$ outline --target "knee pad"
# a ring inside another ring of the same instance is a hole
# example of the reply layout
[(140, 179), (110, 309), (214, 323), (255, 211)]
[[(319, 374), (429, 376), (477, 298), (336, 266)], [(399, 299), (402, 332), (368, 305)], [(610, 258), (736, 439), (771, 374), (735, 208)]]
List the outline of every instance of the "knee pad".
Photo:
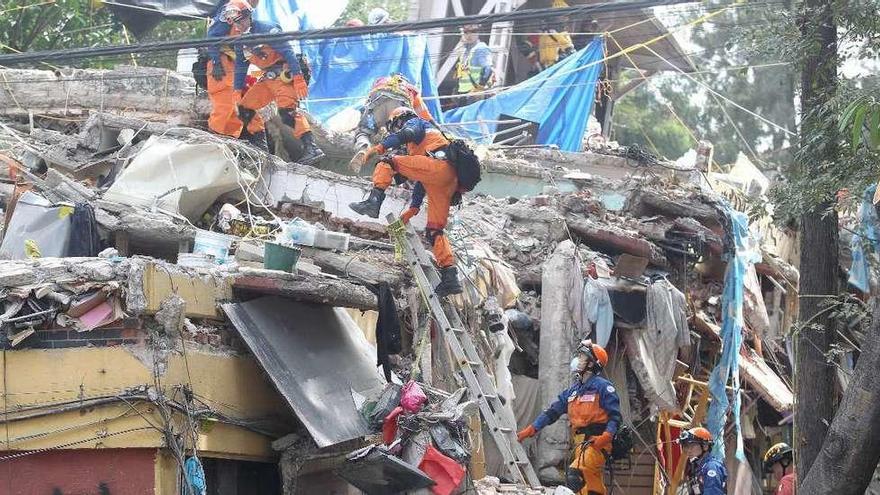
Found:
[(566, 471), (566, 487), (572, 490), (573, 492), (578, 493), (586, 484), (581, 472), (579, 470), (569, 467)]
[(436, 241), (438, 237), (444, 234), (444, 230), (442, 229), (425, 228), (425, 237), (428, 242), (430, 246), (433, 246)]
[(295, 126), (295, 119), (296, 109), (292, 108), (279, 108), (278, 113), (283, 123), (287, 125), (292, 128), (296, 127)]

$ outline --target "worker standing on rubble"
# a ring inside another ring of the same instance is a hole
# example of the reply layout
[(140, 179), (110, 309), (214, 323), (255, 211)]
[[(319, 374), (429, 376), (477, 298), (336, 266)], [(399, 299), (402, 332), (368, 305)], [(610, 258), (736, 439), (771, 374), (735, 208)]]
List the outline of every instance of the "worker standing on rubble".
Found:
[(727, 493), (726, 485), (727, 473), (723, 462), (712, 454), (713, 438), (711, 434), (706, 428), (696, 427), (689, 430), (682, 431), (678, 440), (681, 446), (683, 455), (689, 460), (686, 469), (687, 486), (689, 495), (723, 495)]
[(568, 414), (573, 442), (575, 446), (574, 457), (566, 472), (566, 487), (581, 495), (606, 495), (603, 477), (606, 458), (610, 453), (613, 440), (621, 420), (618, 396), (612, 382), (599, 375), (608, 362), (608, 355), (604, 348), (587, 339), (580, 342), (571, 364), (571, 369), (576, 378), (575, 383), (561, 393), (556, 401), (540, 415), (534, 422), (518, 433), (519, 442), (534, 436), (543, 428), (555, 422), (564, 414)]
[(795, 495), (797, 483), (795, 469), (793, 462), (793, 452), (791, 447), (785, 443), (777, 443), (767, 450), (763, 458), (765, 472), (772, 473), (778, 483), (775, 495)]
[(564, 28), (557, 29), (550, 26), (547, 22), (542, 22), (541, 34), (538, 39), (538, 50), (539, 62), (544, 70), (560, 60), (570, 55), (575, 51), (573, 43), (569, 34)]
[(360, 170), (364, 165), (368, 149), (377, 141), (382, 127), (389, 119), (391, 112), (397, 108), (403, 106), (411, 108), (419, 118), (433, 122), (433, 118), (424, 102), (418, 89), (403, 75), (398, 73), (387, 77), (380, 77), (374, 83), (367, 97), (361, 112), (361, 116), (355, 136), (355, 145), (358, 150), (351, 162), (351, 170)]
[[(299, 58), (286, 40), (252, 46), (235, 44), (233, 50), (216, 46), (210, 48), (209, 77), (209, 96), (213, 78), (215, 91), (211, 99), (214, 106), (220, 105), (213, 125), (212, 130), (233, 136), (236, 134), (225, 132), (237, 127), (237, 123), (227, 124), (222, 119), (231, 117), (227, 108), (234, 106), (242, 128), (253, 134), (262, 130), (263, 125), (257, 111), (273, 101), (277, 104), (279, 116), (284, 123), (293, 129), (293, 135), (302, 142), (304, 150), (299, 162), (311, 165), (325, 156), (316, 144), (308, 121), (298, 108), (299, 102), (308, 95), (308, 86)], [(234, 37), (250, 34), (273, 34), (281, 32), (281, 28), (276, 25), (253, 20), (253, 7), (247, 0), (230, 0), (215, 17), (208, 32), (209, 37)], [(261, 69), (262, 73), (252, 87), (244, 94), (245, 82), (250, 62)], [(231, 71), (233, 84), (230, 91), (227, 79)], [(229, 60), (220, 57), (222, 51)]]
[(478, 96), (474, 98), (467, 96), (485, 90), (493, 86), (495, 82), (494, 70), (492, 66), (492, 57), (491, 50), (486, 43), (479, 40), (478, 30), (480, 26), (474, 25), (462, 26), (461, 41), (464, 50), (459, 59), (456, 67), (457, 93), (462, 96), (462, 105), (482, 98)]
[(428, 215), (425, 233), (440, 271), (441, 281), (434, 290), (438, 297), (461, 293), (462, 289), (458, 277), (451, 245), (444, 232), (448, 219), (449, 210), (455, 197), (459, 197), (457, 172), (447, 160), (446, 150), (450, 143), (433, 123), (417, 116), (411, 108), (402, 106), (392, 111), (386, 126), (390, 133), (382, 142), (368, 149), (367, 158), (374, 154), (383, 155), (386, 151), (406, 145), (407, 155), (381, 157), (373, 172), (373, 188), (368, 198), (361, 202), (350, 204), (350, 208), (360, 214), (378, 219), (380, 209), (385, 197), (385, 190), (391, 185), (395, 172), (410, 180), (420, 182), (424, 187), (428, 201)]

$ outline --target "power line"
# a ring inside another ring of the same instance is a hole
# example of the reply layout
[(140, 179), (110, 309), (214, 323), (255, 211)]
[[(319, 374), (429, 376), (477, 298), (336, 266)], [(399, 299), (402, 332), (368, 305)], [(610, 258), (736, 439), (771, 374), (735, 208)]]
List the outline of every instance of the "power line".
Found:
[(262, 35), (255, 34), (236, 37), (216, 38), (209, 38), (172, 42), (156, 42), (104, 47), (88, 47), (17, 54), (0, 55), (0, 64), (5, 65), (50, 61), (73, 60), (108, 55), (126, 55), (132, 53), (150, 53), (189, 48), (209, 47), (230, 44), (258, 44), (284, 41), (338, 38), (372, 34), (462, 26), (470, 24), (489, 24), (522, 20), (537, 20), (549, 17), (566, 17), (607, 12), (616, 12), (693, 2), (689, 0), (637, 0), (628, 2), (613, 2), (573, 7), (536, 9), (494, 14), (476, 15), (358, 27), (345, 27)]

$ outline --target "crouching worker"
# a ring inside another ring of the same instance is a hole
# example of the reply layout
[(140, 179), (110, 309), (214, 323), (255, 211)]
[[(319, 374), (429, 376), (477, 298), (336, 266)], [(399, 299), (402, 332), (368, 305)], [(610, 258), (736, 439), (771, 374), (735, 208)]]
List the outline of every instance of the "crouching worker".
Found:
[(446, 150), (450, 143), (432, 123), (417, 116), (413, 110), (407, 107), (400, 107), (392, 111), (386, 126), (390, 134), (381, 143), (370, 148), (367, 157), (377, 154), (381, 155), (392, 149), (405, 145), (407, 154), (398, 156), (383, 156), (375, 167), (372, 178), (374, 187), (366, 200), (350, 204), (350, 208), (360, 214), (378, 219), (380, 209), (385, 197), (385, 190), (391, 185), (396, 172), (409, 180), (420, 182), (424, 188), (428, 201), (427, 224), (425, 232), (441, 274), (441, 281), (434, 290), (439, 297), (463, 292), (454, 263), (454, 257), (450, 242), (444, 233), (453, 197), (460, 194), (458, 190), (458, 180), (455, 169), (447, 160)]
[(433, 119), (422, 98), (418, 89), (401, 74), (395, 74), (389, 77), (381, 77), (376, 80), (368, 95), (361, 112), (361, 117), (355, 135), (355, 145), (358, 150), (351, 162), (351, 170), (360, 170), (364, 163), (370, 146), (378, 140), (381, 128), (387, 122), (392, 111), (402, 106), (409, 107), (421, 118), (429, 121)]
[(612, 442), (621, 421), (618, 396), (611, 382), (598, 374), (608, 363), (608, 353), (600, 346), (584, 339), (580, 344), (571, 363), (571, 369), (575, 377), (575, 383), (560, 394), (557, 400), (530, 425), (517, 434), (520, 441), (536, 435), (542, 428), (555, 422), (564, 414), (568, 414), (574, 447), (574, 458), (566, 472), (566, 486), (580, 495), (606, 495), (603, 476), (606, 457), (611, 452)]
[[(308, 95), (308, 83), (299, 59), (288, 41), (278, 41), (265, 44), (253, 43), (234, 44), (234, 57), (232, 94), (225, 102), (236, 100), (237, 116), (243, 128), (252, 133), (259, 127), (251, 125), (258, 117), (257, 111), (275, 101), (282, 122), (293, 129), (293, 135), (303, 143), (304, 152), (299, 161), (304, 164), (313, 164), (325, 156), (315, 143), (308, 120), (298, 108), (300, 101)], [(245, 0), (231, 0), (222, 10), (217, 21), (212, 24), (207, 35), (211, 37), (238, 37), (249, 34), (280, 34), (281, 28), (277, 25), (253, 20), (253, 7)], [(215, 81), (222, 81), (229, 69), (229, 61), (224, 68), (223, 58), (217, 58), (212, 50), (211, 74)], [(236, 94), (244, 91), (249, 64), (257, 66), (262, 73), (253, 86), (238, 99)], [(219, 101), (221, 98), (212, 98), (212, 102)]]
[(727, 473), (723, 462), (712, 454), (713, 438), (711, 434), (706, 428), (697, 427), (686, 431), (682, 431), (678, 440), (681, 446), (683, 455), (689, 460), (685, 472), (687, 481), (688, 495), (727, 495), (726, 485)]

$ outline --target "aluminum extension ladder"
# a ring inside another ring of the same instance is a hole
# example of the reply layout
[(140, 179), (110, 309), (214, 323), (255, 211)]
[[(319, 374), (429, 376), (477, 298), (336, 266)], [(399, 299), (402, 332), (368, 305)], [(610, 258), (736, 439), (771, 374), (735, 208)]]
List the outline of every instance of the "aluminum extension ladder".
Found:
[(410, 225), (403, 227), (393, 214), (388, 214), (389, 231), (397, 238), (399, 245), (403, 247), (403, 253), (417, 283), (427, 298), (428, 306), (433, 316), (441, 328), (441, 333), (449, 347), (465, 379), (471, 398), (477, 402), (482, 415), (511, 475), (514, 482), (525, 484), (533, 488), (541, 488), (541, 484), (522, 446), (518, 441), (516, 436), (515, 425), (506, 424), (501, 411), (503, 407), (494, 384), (477, 352), (469, 333), (462, 323), (459, 313), (452, 305), (441, 301), (435, 294), (434, 289), (440, 280), (440, 276), (417, 234)]

